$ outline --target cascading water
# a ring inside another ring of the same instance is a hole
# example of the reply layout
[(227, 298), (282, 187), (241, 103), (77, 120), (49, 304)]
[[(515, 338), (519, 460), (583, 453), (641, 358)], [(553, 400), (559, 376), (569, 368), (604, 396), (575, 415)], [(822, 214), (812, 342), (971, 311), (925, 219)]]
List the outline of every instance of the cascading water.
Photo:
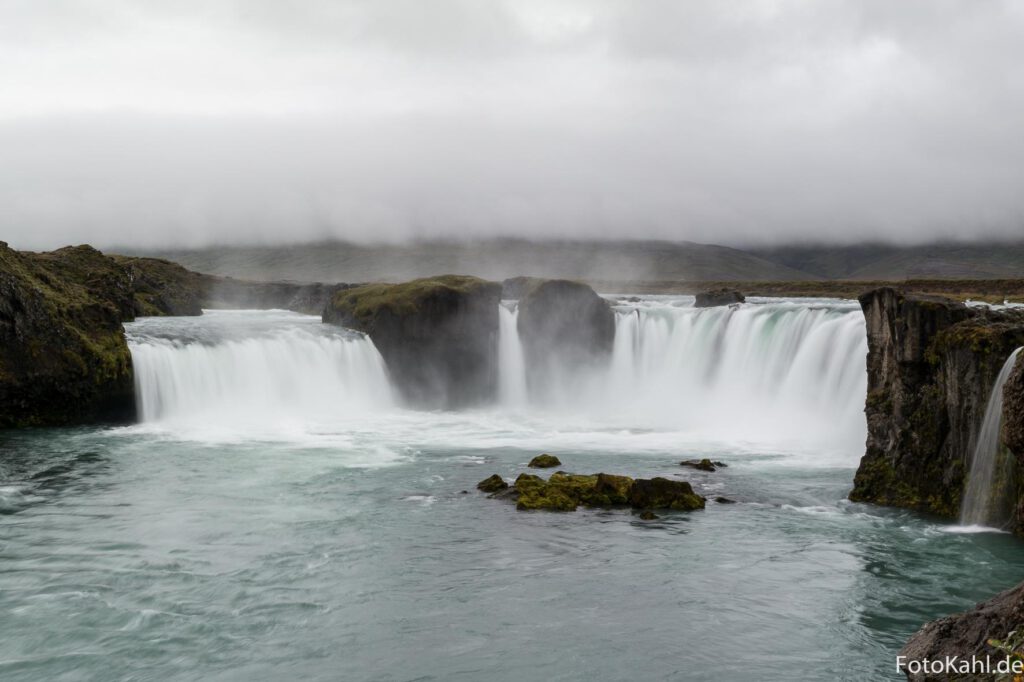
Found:
[(961, 507), (961, 524), (969, 526), (1001, 527), (1008, 520), (1007, 492), (1004, 487), (1011, 477), (1013, 461), (1001, 447), (1000, 435), (1003, 401), (1003, 388), (1014, 366), (1017, 357), (1022, 349), (1018, 348), (1010, 356), (1003, 365), (990, 394), (971, 460), (968, 482)]
[[(781, 446), (804, 445), (849, 457), (861, 454), (867, 430), (863, 412), (866, 389), (866, 338), (862, 313), (855, 303), (833, 301), (812, 303), (776, 301), (732, 307), (697, 309), (677, 298), (657, 297), (632, 305), (616, 305), (616, 337), (608, 371), (587, 378), (585, 390), (574, 384), (562, 395), (530, 396), (531, 401), (588, 412), (605, 420), (704, 434), (710, 438), (737, 440)], [(502, 331), (507, 334), (515, 332), (513, 325)], [(512, 342), (503, 338), (503, 346)]]
[(208, 423), (256, 426), (278, 424), (285, 420), (325, 421), (361, 411), (384, 408), (394, 403), (383, 361), (370, 339), (321, 324), (318, 318), (277, 311), (210, 311), (200, 318), (145, 318), (126, 326), (135, 369), (140, 416), (143, 422)]
[(511, 407), (517, 407), (525, 405), (527, 401), (527, 390), (523, 349), (517, 329), (518, 311), (515, 302), (503, 302), (499, 307), (499, 390), (501, 404)]

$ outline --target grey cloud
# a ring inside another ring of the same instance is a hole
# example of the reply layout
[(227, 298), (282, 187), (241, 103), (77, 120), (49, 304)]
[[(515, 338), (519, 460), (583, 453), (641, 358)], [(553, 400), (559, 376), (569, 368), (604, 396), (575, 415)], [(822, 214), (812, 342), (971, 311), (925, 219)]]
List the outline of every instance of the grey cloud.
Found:
[[(0, 3), (0, 24), (22, 37), (0, 47), (0, 237), (30, 249), (73, 242), (162, 246), (317, 239), (394, 240), (430, 236), (646, 237), (730, 243), (1024, 237), (1024, 138), (1017, 130), (1024, 114), (1023, 11), (1013, 2), (625, 2), (264, 2), (64, 3)], [(67, 37), (77, 21), (81, 38)]]

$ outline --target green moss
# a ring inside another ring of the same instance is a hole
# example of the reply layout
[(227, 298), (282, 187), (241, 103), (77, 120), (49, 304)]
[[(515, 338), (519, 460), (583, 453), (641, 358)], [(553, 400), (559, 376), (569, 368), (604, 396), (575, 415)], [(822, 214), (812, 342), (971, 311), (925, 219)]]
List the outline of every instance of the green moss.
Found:
[(585, 475), (556, 472), (546, 481), (538, 476), (530, 474), (523, 474), (516, 480), (515, 487), (518, 496), (517, 509), (524, 510), (574, 511), (580, 505), (591, 507), (609, 507), (626, 505), (633, 481), (630, 477), (605, 474)]
[(630, 491), (629, 503), (635, 508), (648, 509), (667, 509), (681, 511), (689, 511), (705, 508), (705, 498), (695, 493), (688, 482), (655, 477), (649, 480), (642, 479), (635, 481)]
[(476, 487), (483, 492), (492, 493), (507, 489), (509, 486), (500, 475), (494, 474), (489, 477), (479, 482)]
[(892, 410), (892, 401), (890, 393), (884, 389), (876, 389), (868, 394), (866, 398), (866, 408), (887, 414), (891, 414)]
[(882, 454), (870, 454), (863, 458), (854, 478), (854, 487), (849, 495), (849, 499), (856, 502), (862, 502), (907, 508), (919, 508), (921, 500), (912, 487), (898, 477), (891, 463)]
[(67, 423), (87, 419), (120, 401), (119, 411), (131, 402), (132, 366), (121, 322), (131, 314), (131, 279), (116, 263), (91, 247), (70, 247), (46, 254), (19, 253), (0, 243), (0, 283), (5, 296), (2, 302), (12, 313), (16, 333), (0, 331), (0, 392), (7, 398), (0, 411), (0, 427)]
[(561, 461), (556, 457), (550, 454), (544, 453), (531, 459), (528, 465), (531, 468), (549, 468), (561, 465)]
[(380, 310), (385, 309), (394, 314), (403, 316), (416, 313), (420, 308), (424, 300), (436, 294), (445, 292), (462, 293), (470, 293), (483, 286), (498, 286), (473, 276), (445, 275), (436, 277), (419, 279), (399, 284), (373, 284), (340, 291), (335, 294), (331, 302), (331, 306), (335, 313), (350, 316), (362, 324), (367, 324)]

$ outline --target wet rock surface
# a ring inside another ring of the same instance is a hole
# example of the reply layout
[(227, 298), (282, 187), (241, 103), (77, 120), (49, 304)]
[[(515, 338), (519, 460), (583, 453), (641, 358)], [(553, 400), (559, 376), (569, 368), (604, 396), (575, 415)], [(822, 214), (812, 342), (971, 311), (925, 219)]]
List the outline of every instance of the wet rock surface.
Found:
[(661, 478), (647, 479), (634, 479), (630, 477), (603, 473), (584, 475), (558, 471), (546, 479), (534, 474), (521, 473), (512, 487), (506, 489), (497, 486), (497, 481), (505, 482), (496, 474), (480, 482), (477, 487), (485, 492), (494, 491), (493, 498), (515, 500), (518, 510), (575, 511), (578, 507), (605, 508), (628, 507), (644, 511), (661, 510), (691, 511), (705, 508), (705, 498), (695, 493), (689, 483)]
[(561, 465), (561, 461), (556, 457), (545, 453), (532, 458), (528, 464), (528, 467), (533, 468), (549, 468)]
[(531, 286), (519, 301), (518, 328), (523, 347), (527, 370), (527, 381), (532, 390), (547, 390), (554, 385), (559, 386), (579, 372), (606, 364), (610, 359), (615, 333), (615, 316), (609, 303), (598, 295), (587, 284), (565, 280), (545, 280)]
[(498, 307), (502, 285), (472, 277), (448, 275), (397, 284), (374, 284), (337, 291), (322, 313), (323, 321), (368, 333), (383, 357), (393, 380), (407, 402), (413, 406), (432, 408), (454, 408), (493, 400), (497, 387)]
[(881, 288), (859, 297), (866, 319), (868, 339), (868, 390), (866, 401), (868, 436), (865, 454), (856, 474), (850, 500), (910, 508), (950, 518), (958, 517), (972, 446), (997, 374), (1013, 350), (1024, 342), (1024, 314), (971, 307), (941, 297), (906, 294), (894, 288)]
[(704, 458), (699, 460), (685, 460), (680, 462), (681, 466), (687, 467), (706, 472), (714, 472), (719, 468), (727, 467), (727, 465), (720, 461), (713, 461), (707, 458)]

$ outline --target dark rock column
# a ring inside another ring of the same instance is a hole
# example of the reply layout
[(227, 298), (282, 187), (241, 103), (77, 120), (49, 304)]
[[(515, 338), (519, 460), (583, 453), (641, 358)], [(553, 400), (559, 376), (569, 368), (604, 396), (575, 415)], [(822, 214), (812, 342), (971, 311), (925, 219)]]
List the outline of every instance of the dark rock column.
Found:
[(324, 309), (323, 322), (344, 326), (367, 333), (385, 360), (393, 383), (410, 405), (431, 408), (453, 408), (493, 400), (497, 389), (498, 308), (502, 285), (472, 277), (449, 275), (397, 284), (367, 285), (337, 292)]
[(608, 302), (596, 294), (592, 288), (583, 283), (565, 280), (546, 280), (532, 284), (519, 300), (518, 329), (522, 343), (527, 367), (527, 380), (531, 391), (544, 390), (554, 383), (569, 381), (580, 372), (607, 364), (614, 344), (615, 328), (615, 316)]

